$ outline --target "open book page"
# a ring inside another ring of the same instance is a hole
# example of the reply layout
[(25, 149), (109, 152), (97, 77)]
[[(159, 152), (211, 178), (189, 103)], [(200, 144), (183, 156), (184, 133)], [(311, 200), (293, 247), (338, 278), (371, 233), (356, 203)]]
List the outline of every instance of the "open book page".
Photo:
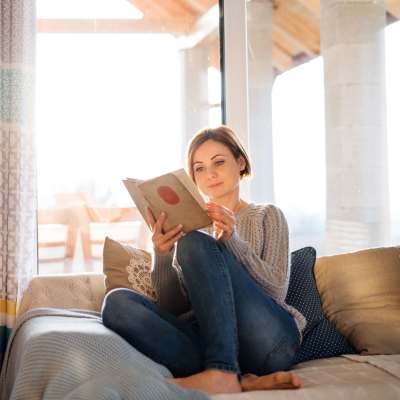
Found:
[(167, 218), (164, 229), (168, 230), (179, 224), (183, 224), (183, 231), (188, 232), (206, 227), (212, 223), (206, 211), (204, 202), (196, 187), (183, 169), (160, 176), (156, 178), (145, 181), (138, 185), (149, 204), (156, 218), (157, 218), (163, 210), (167, 214)]
[(179, 180), (192, 195), (202, 208), (204, 209), (206, 208), (204, 199), (203, 198), (199, 192), (196, 186), (190, 177), (186, 172), (184, 169), (181, 169), (176, 171), (172, 172)]
[(150, 225), (147, 219), (147, 208), (152, 209), (150, 205), (139, 188), (138, 185), (144, 181), (138, 179), (126, 178), (123, 182), (128, 191), (132, 198), (135, 204), (142, 216), (148, 227), (151, 229)]

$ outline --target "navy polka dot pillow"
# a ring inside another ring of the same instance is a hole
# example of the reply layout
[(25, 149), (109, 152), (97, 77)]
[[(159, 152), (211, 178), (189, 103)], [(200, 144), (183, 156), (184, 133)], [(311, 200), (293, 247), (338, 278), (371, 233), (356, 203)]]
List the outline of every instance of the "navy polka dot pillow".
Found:
[(286, 299), (286, 303), (292, 306), (302, 313), (307, 320), (307, 324), (303, 334), (303, 341), (297, 353), (294, 363), (298, 363), (313, 359), (332, 357), (342, 354), (354, 354), (355, 350), (349, 343), (345, 337), (338, 332), (333, 324), (324, 315), (321, 302), (314, 275), (314, 268), (316, 257), (316, 250), (312, 247), (305, 247), (291, 253), (291, 272), (288, 290)]

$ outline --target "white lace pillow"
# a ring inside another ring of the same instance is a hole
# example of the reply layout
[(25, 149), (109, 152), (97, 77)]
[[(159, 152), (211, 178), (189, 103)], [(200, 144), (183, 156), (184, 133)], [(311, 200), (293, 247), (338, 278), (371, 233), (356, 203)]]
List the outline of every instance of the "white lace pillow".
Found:
[(105, 275), (105, 279), (106, 293), (115, 288), (127, 288), (132, 289), (156, 301), (157, 297), (152, 285), (151, 278), (151, 255), (147, 251), (123, 244), (106, 237), (103, 250), (103, 271)]

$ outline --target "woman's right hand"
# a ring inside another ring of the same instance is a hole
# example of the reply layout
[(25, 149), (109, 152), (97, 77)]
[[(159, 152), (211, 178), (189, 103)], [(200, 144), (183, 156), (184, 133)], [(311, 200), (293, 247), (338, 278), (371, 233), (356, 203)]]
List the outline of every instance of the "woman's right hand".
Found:
[(152, 235), (152, 240), (154, 248), (157, 254), (163, 255), (167, 255), (171, 251), (175, 244), (184, 234), (182, 230), (183, 226), (180, 224), (166, 232), (164, 230), (164, 224), (167, 218), (166, 214), (162, 212), (159, 217), (156, 221), (150, 209), (147, 209), (148, 220), (151, 227)]

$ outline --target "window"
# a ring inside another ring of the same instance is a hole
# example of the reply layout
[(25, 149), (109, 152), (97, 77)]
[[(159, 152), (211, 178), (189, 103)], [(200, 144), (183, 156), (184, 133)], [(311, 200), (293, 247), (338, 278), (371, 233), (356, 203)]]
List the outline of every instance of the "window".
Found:
[[(386, 21), (385, 40), (380, 33), (385, 24), (383, 15), (391, 15), (384, 5), (367, 7), (343, 4), (336, 7), (351, 7), (353, 22), (344, 19), (330, 24), (322, 22), (319, 3), (291, 5), (289, 1), (276, 3), (274, 7), (268, 2), (247, 2), (247, 15), (249, 72), (247, 77), (249, 98), (249, 138), (252, 158), (261, 160), (255, 172), (260, 176), (253, 183), (252, 193), (258, 196), (258, 201), (273, 202), (283, 209), (289, 223), (291, 251), (306, 246), (314, 246), (320, 256), (372, 247), (397, 245), (400, 238), (400, 215), (397, 205), (400, 200), (400, 185), (397, 177), (400, 166), (398, 157), (400, 120), (398, 110), (400, 87), (400, 53), (398, 49), (400, 38), (400, 23), (391, 18)], [(369, 12), (369, 24), (359, 24), (356, 41), (337, 34), (342, 28), (351, 30), (356, 22), (357, 6), (359, 14)], [(353, 60), (354, 70), (347, 64), (338, 60), (337, 54), (345, 54)], [(321, 49), (320, 40), (325, 35), (325, 57), (319, 57)], [(353, 104), (347, 98), (356, 99)]]
[(217, 2), (204, 2), (197, 7), (178, 2), (171, 8), (161, 2), (154, 2), (145, 15), (126, 1), (92, 0), (38, 0), (37, 77), (37, 132), (39, 203), (39, 273), (98, 271), (102, 269), (101, 258), (103, 242), (106, 235), (118, 240), (148, 248), (150, 235), (142, 220), (136, 220), (129, 211), (134, 205), (121, 180), (128, 176), (146, 179), (183, 166), (185, 144), (195, 132), (206, 125), (221, 123), (221, 99), (219, 63), (219, 10)]

